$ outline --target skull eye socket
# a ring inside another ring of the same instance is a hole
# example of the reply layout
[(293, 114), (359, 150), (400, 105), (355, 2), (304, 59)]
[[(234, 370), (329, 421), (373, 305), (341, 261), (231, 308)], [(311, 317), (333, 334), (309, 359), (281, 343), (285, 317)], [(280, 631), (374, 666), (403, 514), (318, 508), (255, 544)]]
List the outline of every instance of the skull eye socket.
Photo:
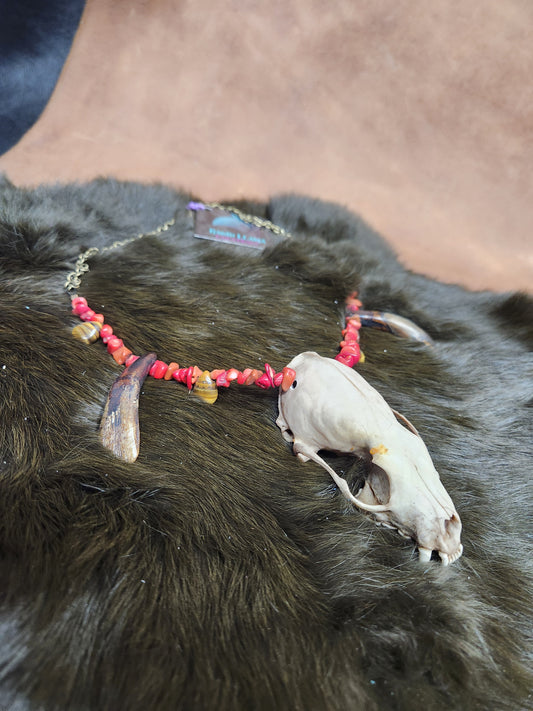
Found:
[(297, 380), (295, 379), (290, 386), (291, 387), (289, 388), (294, 390), (297, 386)]

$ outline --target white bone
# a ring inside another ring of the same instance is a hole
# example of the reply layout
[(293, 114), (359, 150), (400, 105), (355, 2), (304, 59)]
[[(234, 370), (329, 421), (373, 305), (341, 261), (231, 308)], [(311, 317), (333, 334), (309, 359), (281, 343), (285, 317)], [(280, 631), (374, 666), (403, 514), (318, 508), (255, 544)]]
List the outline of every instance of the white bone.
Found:
[[(442, 484), (425, 445), (412, 424), (402, 415), (393, 411), (378, 392), (354, 370), (335, 360), (324, 358), (313, 352), (306, 352), (295, 357), (288, 366), (296, 372), (295, 386), (283, 392), (280, 388), (278, 425), (285, 439), (293, 442), (294, 453), (303, 461), (313, 460), (327, 470), (345, 497), (359, 508), (372, 514), (377, 521), (393, 527), (418, 542), (420, 560), (427, 563), (433, 550), (437, 550), (444, 566), (455, 560), (463, 553), (460, 539), (461, 523), (452, 501)], [(319, 449), (373, 457), (366, 483), (355, 498), (346, 483), (318, 454)]]

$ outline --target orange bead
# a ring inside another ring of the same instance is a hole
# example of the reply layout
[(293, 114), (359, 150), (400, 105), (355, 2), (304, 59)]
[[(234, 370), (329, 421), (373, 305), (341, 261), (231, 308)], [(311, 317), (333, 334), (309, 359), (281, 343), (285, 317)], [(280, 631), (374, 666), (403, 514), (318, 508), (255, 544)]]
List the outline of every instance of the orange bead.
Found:
[(264, 374), (260, 371), (255, 369), (252, 369), (246, 379), (244, 384), (246, 385), (250, 385), (254, 383), (257, 379), (263, 375)]
[(282, 392), (286, 392), (290, 388), (296, 377), (296, 373), (293, 369), (285, 366), (282, 370), (283, 377), (281, 385)]
[(237, 380), (239, 373), (238, 369), (233, 368), (229, 368), (226, 375), (228, 381), (230, 381)]
[(126, 346), (122, 346), (112, 352), (112, 356), (117, 363), (121, 365), (128, 359), (131, 354), (132, 356), (132, 351), (125, 347)]
[(171, 362), (168, 366), (167, 370), (163, 377), (164, 377), (165, 380), (169, 380), (173, 377), (172, 376), (175, 371), (179, 370), (179, 364), (174, 362)]

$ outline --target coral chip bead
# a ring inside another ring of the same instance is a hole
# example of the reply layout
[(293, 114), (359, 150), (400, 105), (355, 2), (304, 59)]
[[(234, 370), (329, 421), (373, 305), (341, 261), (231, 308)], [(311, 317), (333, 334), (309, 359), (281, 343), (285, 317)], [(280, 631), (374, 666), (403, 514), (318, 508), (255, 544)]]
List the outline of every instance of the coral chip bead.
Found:
[[(256, 382), (257, 378), (263, 375), (264, 374), (260, 371), (252, 368), (246, 377), (244, 384), (248, 386), (249, 385), (251, 385)], [(246, 371), (250, 369), (246, 369), (243, 373), (243, 375), (246, 375)]]
[(281, 388), (283, 392), (286, 392), (290, 387), (294, 381), (296, 377), (296, 373), (293, 368), (287, 367), (282, 368), (282, 376), (283, 376), (281, 384)]
[(162, 379), (167, 371), (169, 365), (162, 361), (156, 360), (150, 369), (149, 374), (153, 377), (157, 379)]
[(347, 354), (342, 354), (342, 352), (336, 355), (335, 357), (335, 361), (336, 360), (343, 364), (349, 366), (347, 367), (351, 367), (357, 363), (357, 359), (355, 356)]
[(227, 378), (227, 374), (226, 371), (222, 371), (216, 378), (216, 385), (220, 387), (229, 387), (230, 383)]
[(226, 377), (228, 381), (230, 381), (237, 380), (239, 375), (239, 371), (235, 368), (231, 368), (227, 370)]
[(139, 359), (139, 356), (132, 354), (125, 360), (124, 364), (127, 368), (137, 360)]
[(268, 374), (264, 373), (258, 377), (255, 381), (255, 385), (256, 385), (263, 389), (267, 389), (267, 388), (271, 387), (272, 383), (270, 378)]
[(92, 309), (88, 308), (83, 311), (83, 312), (79, 314), (79, 316), (82, 321), (93, 321), (96, 315), (95, 313)]
[(122, 340), (116, 337), (117, 336), (112, 336), (107, 342), (107, 349), (110, 354), (111, 354), (116, 350), (124, 345)]
[(107, 340), (113, 335), (113, 331), (112, 327), (107, 324), (103, 324), (100, 330), (100, 336), (104, 342), (105, 343), (107, 343)]
[(117, 363), (121, 365), (126, 363), (126, 361), (132, 354), (131, 350), (130, 350), (124, 346), (122, 346), (116, 350), (112, 354), (112, 356)]
[(168, 366), (166, 371), (163, 377), (164, 377), (165, 380), (170, 380), (173, 376), (174, 372), (175, 372), (180, 369), (179, 368), (179, 364), (174, 362), (171, 362)]

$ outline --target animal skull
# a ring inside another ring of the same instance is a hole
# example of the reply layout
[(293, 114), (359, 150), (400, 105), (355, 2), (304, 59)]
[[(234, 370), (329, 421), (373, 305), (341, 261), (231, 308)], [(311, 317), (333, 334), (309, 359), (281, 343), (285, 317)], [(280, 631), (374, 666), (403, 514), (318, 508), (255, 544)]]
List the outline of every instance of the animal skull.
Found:
[[(451, 563), (461, 556), (463, 548), (460, 540), (461, 522), (450, 497), (441, 482), (424, 442), (414, 427), (403, 416), (391, 409), (384, 399), (360, 374), (338, 361), (320, 356), (312, 351), (298, 354), (288, 365), (296, 374), (293, 384), (285, 391), (280, 387), (278, 424), (285, 439), (293, 443), (293, 450), (301, 461), (313, 460), (327, 470), (347, 499), (373, 516), (377, 523), (397, 529), (403, 535), (416, 540), (420, 561), (429, 561), (433, 551), (437, 551), (444, 565)], [(339, 476), (317, 453), (320, 449), (371, 457), (370, 472), (357, 497), (352, 494), (345, 479)]]

